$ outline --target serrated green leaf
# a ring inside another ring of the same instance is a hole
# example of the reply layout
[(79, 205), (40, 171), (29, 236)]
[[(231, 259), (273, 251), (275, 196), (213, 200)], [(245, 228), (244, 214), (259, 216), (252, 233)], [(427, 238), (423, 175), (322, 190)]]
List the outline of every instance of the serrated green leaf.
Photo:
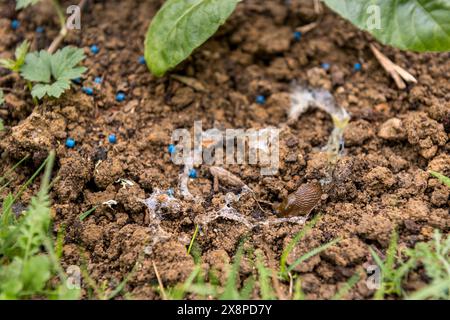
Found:
[(176, 66), (185, 59), (198, 47), (211, 37), (233, 12), (239, 0), (167, 0), (153, 19), (147, 32), (145, 43), (145, 59), (150, 70), (155, 76), (162, 76), (168, 70)]
[(78, 68), (74, 68), (77, 64), (81, 62), (85, 57), (83, 50), (78, 48), (70, 47), (66, 47), (61, 50), (58, 50), (52, 57), (51, 61), (51, 65), (52, 75), (57, 79), (65, 79), (70, 80), (75, 78), (81, 75), (86, 69), (82, 67)]
[(16, 5), (16, 10), (22, 9), (27, 7), (31, 5), (37, 4), (40, 0), (17, 0)]
[(329, 7), (360, 28), (369, 32), (382, 43), (406, 50), (412, 50), (421, 52), (428, 51), (445, 51), (450, 50), (450, 1), (446, 0), (400, 0), (396, 1), (378, 0), (323, 0)]
[(32, 53), (28, 54), (25, 60), (25, 64), (21, 69), (22, 76), (26, 79), (33, 82), (38, 82), (33, 87), (31, 93), (33, 97), (41, 99), (46, 95), (50, 97), (59, 98), (64, 91), (70, 88), (71, 80), (80, 77), (87, 69), (84, 67), (76, 67), (85, 57), (82, 49), (71, 47), (65, 47), (52, 55), (45, 51), (37, 53)]
[(46, 50), (42, 50), (39, 52), (33, 52), (26, 55), (25, 63), (21, 69), (21, 75), (27, 80), (34, 82), (49, 83), (51, 79), (51, 56)]

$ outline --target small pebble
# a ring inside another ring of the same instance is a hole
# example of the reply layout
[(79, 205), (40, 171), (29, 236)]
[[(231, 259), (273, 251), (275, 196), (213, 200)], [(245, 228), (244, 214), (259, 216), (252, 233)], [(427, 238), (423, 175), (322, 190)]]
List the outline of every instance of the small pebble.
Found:
[(36, 29), (36, 33), (43, 33), (45, 31), (44, 27), (40, 26), (39, 25)]
[(117, 138), (115, 134), (110, 134), (108, 137), (108, 139), (109, 143), (114, 144), (117, 142)]
[(321, 65), (324, 70), (329, 70), (330, 68), (330, 64), (328, 63), (322, 63)]
[(171, 144), (168, 146), (168, 152), (171, 154), (175, 153), (176, 149), (175, 145)]
[(20, 22), (16, 19), (15, 19), (11, 21), (11, 27), (13, 30), (17, 30), (20, 26)]
[(189, 177), (193, 179), (197, 178), (197, 173), (196, 169), (190, 169), (189, 173)]
[(299, 31), (295, 31), (293, 35), (294, 40), (296, 41), (300, 41), (302, 36), (302, 33)]
[(88, 87), (83, 87), (82, 90), (84, 93), (90, 96), (92, 96), (94, 92), (92, 88)]
[(265, 96), (261, 95), (258, 95), (256, 98), (256, 103), (260, 104), (261, 105), (265, 104), (266, 100)]
[(96, 77), (94, 80), (95, 83), (100, 84), (102, 83), (102, 78), (100, 77)]
[(362, 67), (361, 63), (355, 63), (354, 66), (354, 71), (359, 71), (363, 68)]
[(140, 56), (138, 60), (139, 64), (146, 64), (145, 57), (144, 56)]
[(125, 99), (126, 98), (125, 93), (121, 92), (117, 93), (116, 97), (116, 101), (119, 102), (123, 102)]
[(96, 45), (92, 45), (90, 48), (91, 53), (95, 54), (99, 53), (100, 50), (99, 49)]
[(74, 139), (70, 138), (67, 138), (66, 142), (65, 144), (67, 148), (74, 148), (76, 143)]

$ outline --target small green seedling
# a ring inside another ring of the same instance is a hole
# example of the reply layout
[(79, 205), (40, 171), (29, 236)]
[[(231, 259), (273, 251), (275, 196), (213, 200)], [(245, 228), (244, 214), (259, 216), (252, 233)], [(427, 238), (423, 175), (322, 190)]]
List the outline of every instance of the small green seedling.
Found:
[(450, 188), (450, 178), (443, 175), (443, 174), (433, 171), (429, 171), (430, 174), (436, 178), (441, 182)]
[(83, 212), (83, 213), (79, 215), (79, 219), (81, 223), (84, 219), (85, 219), (97, 209), (97, 206), (95, 206), (85, 212)]
[(30, 46), (29, 42), (25, 39), (20, 46), (16, 48), (15, 53), (15, 59), (0, 59), (0, 67), (2, 67), (10, 70), (14, 72), (19, 72), (21, 68), (25, 62), (25, 59), (28, 52)]
[(26, 79), (34, 83), (31, 93), (34, 98), (42, 99), (45, 96), (59, 98), (64, 91), (70, 88), (71, 80), (80, 77), (88, 69), (77, 66), (85, 57), (83, 50), (78, 48), (68, 46), (60, 50), (53, 54), (51, 54), (46, 51), (34, 52), (27, 54), (24, 64), (21, 69), (21, 75)]
[[(447, 20), (450, 15), (450, 2), (438, 0), (421, 1), (413, 0), (394, 1), (378, 0), (323, 0), (330, 8), (360, 28), (369, 32), (382, 43), (406, 50), (422, 51), (446, 51), (450, 49), (450, 25)], [(145, 60), (151, 72), (157, 76), (161, 76), (191, 55), (193, 51), (211, 37), (233, 12), (240, 0), (167, 0), (153, 19), (147, 32), (145, 43)]]

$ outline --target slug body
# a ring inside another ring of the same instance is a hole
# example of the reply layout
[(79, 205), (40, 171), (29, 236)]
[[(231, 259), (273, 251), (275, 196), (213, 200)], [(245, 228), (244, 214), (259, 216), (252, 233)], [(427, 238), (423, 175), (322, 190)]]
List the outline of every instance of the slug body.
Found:
[(322, 189), (320, 183), (316, 182), (310, 183), (302, 184), (296, 191), (292, 193), (278, 206), (277, 210), (280, 215), (284, 217), (295, 216), (301, 216), (308, 215), (316, 206), (321, 198), (322, 193)]

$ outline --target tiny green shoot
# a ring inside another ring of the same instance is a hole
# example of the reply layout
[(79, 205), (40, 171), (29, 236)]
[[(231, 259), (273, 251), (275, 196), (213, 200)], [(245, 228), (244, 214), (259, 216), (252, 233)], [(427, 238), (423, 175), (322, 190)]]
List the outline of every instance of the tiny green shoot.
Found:
[(190, 255), (192, 248), (198, 232), (199, 228), (199, 227), (197, 224), (194, 231), (194, 233), (191, 240), (187, 251), (187, 255)]
[(14, 72), (19, 72), (25, 61), (26, 56), (30, 47), (30, 43), (26, 40), (24, 41), (23, 41), (21, 45), (16, 48), (15, 53), (15, 59), (0, 59), (0, 67), (1, 67), (5, 68)]
[(438, 172), (433, 171), (429, 171), (430, 174), (436, 178), (441, 182), (447, 186), (448, 187), (450, 187), (450, 178), (445, 176), (442, 174)]
[(79, 215), (79, 219), (81, 223), (84, 219), (85, 219), (97, 209), (97, 206), (95, 206), (85, 212)]

